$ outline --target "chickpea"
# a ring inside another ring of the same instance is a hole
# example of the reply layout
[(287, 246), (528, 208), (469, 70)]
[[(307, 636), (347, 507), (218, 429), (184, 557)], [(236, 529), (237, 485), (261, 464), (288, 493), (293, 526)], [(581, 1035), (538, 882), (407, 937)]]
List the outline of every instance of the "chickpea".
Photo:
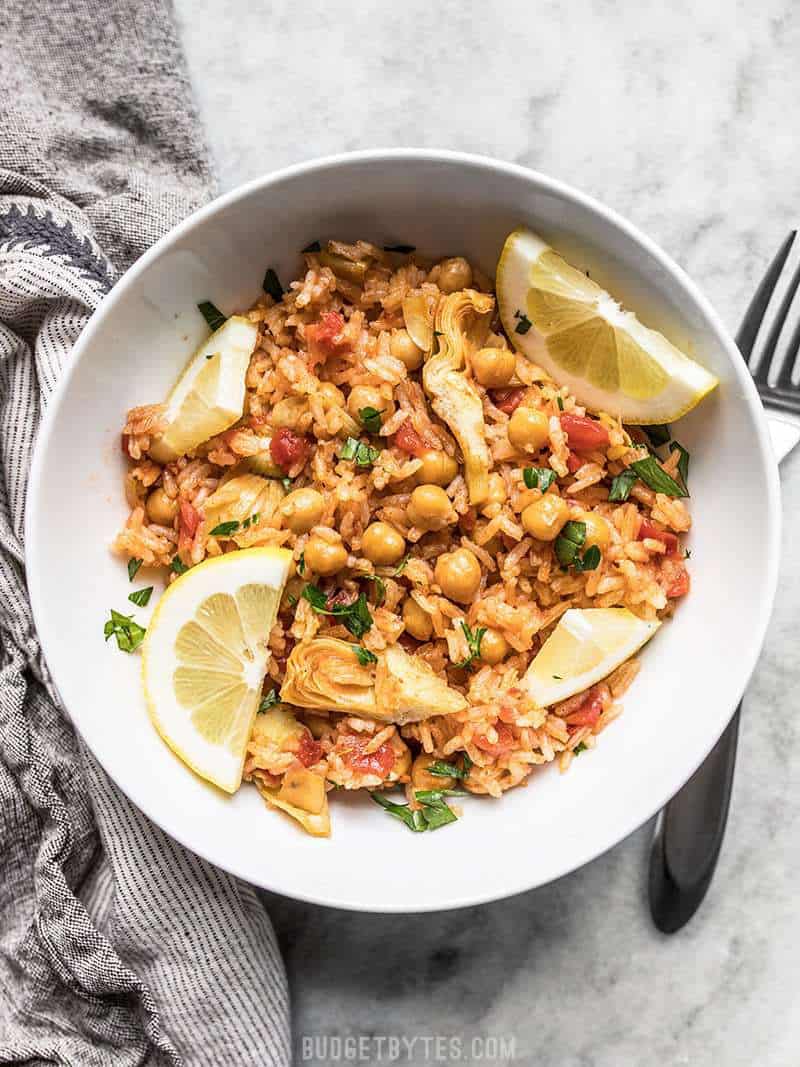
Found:
[(478, 382), (486, 388), (498, 388), (508, 385), (514, 375), (516, 364), (515, 354), (507, 348), (491, 347), (486, 347), (477, 351), (472, 359), (472, 370)]
[(344, 394), (336, 385), (331, 382), (322, 382), (319, 389), (319, 394), (329, 406), (345, 406), (345, 401)]
[(611, 535), (608, 522), (601, 516), (593, 512), (582, 512), (576, 519), (586, 525), (586, 535), (583, 548), (595, 546), (602, 551), (606, 549), (610, 543)]
[(526, 507), (522, 513), (522, 525), (529, 534), (538, 540), (545, 541), (553, 541), (569, 518), (569, 507), (565, 500), (553, 493), (547, 493)]
[(487, 498), (483, 505), (484, 512), (489, 506), (497, 504), (501, 505), (506, 501), (507, 497), (505, 482), (501, 474), (497, 472), (491, 472), (488, 477), (488, 493)]
[(509, 420), (507, 430), (509, 441), (515, 449), (523, 452), (534, 453), (539, 451), (547, 442), (549, 438), (549, 424), (547, 416), (541, 410), (521, 404), (514, 412)]
[(374, 564), (386, 566), (399, 562), (404, 554), (406, 546), (405, 540), (397, 530), (387, 523), (378, 521), (368, 526), (363, 535), (362, 542), (362, 554)]
[(467, 604), (473, 599), (479, 587), (481, 579), (481, 568), (476, 556), (469, 549), (459, 548), (452, 552), (441, 555), (437, 561), (434, 571), (435, 580), (442, 590), (443, 595), (462, 604)]
[(295, 534), (301, 534), (306, 533), (319, 523), (323, 514), (325, 504), (323, 495), (315, 489), (307, 487), (295, 490), (289, 493), (282, 501), (279, 509), (287, 527)]
[(418, 370), (423, 361), (423, 351), (414, 343), (406, 329), (398, 329), (393, 334), (390, 340), (390, 352), (392, 356), (400, 360), (405, 366), (408, 371)]
[(164, 526), (171, 526), (179, 511), (179, 501), (168, 496), (163, 488), (155, 488), (148, 496), (145, 505), (147, 515), (151, 522)]
[(446, 294), (450, 294), (470, 286), (472, 282), (472, 270), (470, 264), (462, 257), (454, 257), (441, 261), (437, 282), (439, 289)]
[(347, 400), (347, 411), (355, 420), (360, 422), (359, 413), (363, 408), (372, 408), (382, 413), (382, 419), (386, 419), (394, 410), (394, 401), (379, 389), (372, 386), (356, 385), (351, 390)]
[(456, 518), (450, 500), (442, 487), (431, 484), (418, 485), (413, 491), (407, 509), (408, 517), (412, 525), (424, 530), (436, 530), (444, 528), (449, 522)]
[(411, 780), (414, 790), (432, 790), (453, 789), (457, 782), (453, 777), (430, 774), (428, 769), (433, 763), (438, 761), (439, 757), (423, 753), (415, 757), (411, 770)]
[(499, 631), (492, 628), (487, 628), (481, 640), (480, 647), (480, 657), (481, 661), (489, 665), (495, 665), (503, 660), (508, 653), (509, 649), (509, 645), (503, 636)]
[(347, 561), (348, 554), (345, 547), (341, 542), (331, 543), (316, 535), (312, 535), (306, 544), (304, 551), (304, 558), (307, 569), (320, 576), (328, 576), (336, 573), (344, 567)]
[(402, 616), (407, 632), (413, 637), (421, 641), (426, 641), (430, 639), (433, 630), (431, 616), (410, 596), (403, 604)]
[(446, 486), (455, 478), (458, 471), (458, 462), (443, 451), (434, 449), (430, 449), (420, 457), (422, 465), (415, 474), (419, 484), (431, 484), (435, 486)]
[(308, 402), (306, 397), (290, 396), (281, 400), (273, 407), (269, 417), (270, 424), (276, 428), (297, 428), (298, 422), (308, 409)]

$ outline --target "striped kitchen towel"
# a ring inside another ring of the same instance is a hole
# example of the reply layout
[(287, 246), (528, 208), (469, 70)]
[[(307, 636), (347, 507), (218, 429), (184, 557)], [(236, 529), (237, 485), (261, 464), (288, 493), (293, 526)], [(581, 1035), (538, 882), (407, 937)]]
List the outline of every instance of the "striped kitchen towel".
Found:
[(76, 737), (54, 691), (34, 630), (26, 591), (24, 521), (27, 477), (37, 427), (75, 340), (114, 280), (146, 247), (210, 195), (212, 182), (169, 3), (158, 0), (2, 0), (3, 46), (0, 55), (0, 1063), (97, 1067), (176, 1064), (285, 1066), (290, 1060), (288, 996), (285, 973), (270, 922), (253, 890), (188, 853), (131, 806)]

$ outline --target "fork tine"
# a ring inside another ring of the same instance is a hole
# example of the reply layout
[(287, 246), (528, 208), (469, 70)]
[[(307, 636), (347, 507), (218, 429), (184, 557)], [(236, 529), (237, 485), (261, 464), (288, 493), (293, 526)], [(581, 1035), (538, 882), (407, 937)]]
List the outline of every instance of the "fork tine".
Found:
[[(780, 372), (776, 381), (776, 387), (784, 389), (788, 389), (792, 388), (792, 374), (800, 345), (800, 320), (794, 328)], [(797, 272), (800, 274), (800, 267)], [(796, 279), (800, 282), (800, 278)]]
[(771, 298), (798, 231), (792, 230), (782, 244), (759, 285), (749, 305), (735, 338), (737, 345), (746, 361), (750, 359), (755, 341)]
[[(800, 264), (795, 271), (785, 292), (771, 326), (765, 343), (752, 370), (753, 377), (757, 383), (766, 382), (784, 324), (800, 283)], [(788, 367), (790, 381), (796, 353), (796, 348), (793, 354), (787, 356), (784, 360), (780, 378), (784, 378), (784, 369)]]

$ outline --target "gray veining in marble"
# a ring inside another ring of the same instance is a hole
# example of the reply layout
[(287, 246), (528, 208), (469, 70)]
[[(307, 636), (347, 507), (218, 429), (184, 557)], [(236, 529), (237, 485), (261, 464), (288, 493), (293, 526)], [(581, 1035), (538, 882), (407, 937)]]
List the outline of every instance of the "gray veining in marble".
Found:
[[(440, 146), (477, 151), (534, 167), (584, 188), (632, 219), (687, 268), (733, 328), (769, 258), (798, 215), (800, 172), (796, 130), (800, 83), (800, 7), (791, 0), (617, 0), (475, 2), (290, 0), (176, 0), (193, 79), (223, 188), (286, 164), (345, 149), (393, 145)], [(616, 1067), (662, 1065), (793, 1067), (800, 1061), (800, 913), (797, 902), (800, 867), (800, 804), (797, 787), (800, 565), (793, 529), (800, 512), (800, 453), (783, 465), (786, 550), (775, 616), (746, 705), (729, 832), (717, 875), (702, 911), (682, 933), (666, 939), (650, 926), (644, 872), (651, 828), (645, 827), (592, 865), (550, 886), (505, 902), (443, 915), (386, 918), (335, 912), (272, 897), (268, 902), (286, 953), (293, 993), (298, 1062), (304, 1062), (304, 1035), (460, 1036), (468, 1063), (470, 1038), (491, 1035), (514, 1039), (517, 1061), (544, 1067)], [(418, 1040), (410, 1055), (403, 1046), (396, 1063), (436, 1063), (437, 1047)], [(339, 1062), (391, 1063), (389, 1046), (372, 1043), (363, 1056)]]

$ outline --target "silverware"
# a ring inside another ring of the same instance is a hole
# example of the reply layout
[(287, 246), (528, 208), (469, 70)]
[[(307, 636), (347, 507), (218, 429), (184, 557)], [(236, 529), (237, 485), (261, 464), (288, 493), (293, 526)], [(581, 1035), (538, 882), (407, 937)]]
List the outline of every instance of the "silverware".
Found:
[[(676, 932), (691, 918), (701, 903), (711, 882), (724, 838), (734, 773), (741, 707), (741, 701), (729, 724), (707, 758), (687, 783), (664, 808), (658, 818), (650, 853), (649, 896), (652, 918), (658, 929), (665, 933)], [(795, 269), (776, 308), (768, 313), (796, 236), (793, 230), (784, 241), (753, 296), (736, 337), (736, 344), (749, 367), (766, 408), (800, 416), (800, 384), (793, 384), (792, 377), (800, 347), (800, 320), (793, 329), (787, 345), (779, 350), (779, 341), (800, 282), (800, 265)], [(750, 362), (759, 333), (768, 324), (763, 347)], [(796, 427), (786, 424), (793, 432), (785, 441), (790, 446), (797, 441)], [(772, 367), (779, 373), (772, 377)]]

